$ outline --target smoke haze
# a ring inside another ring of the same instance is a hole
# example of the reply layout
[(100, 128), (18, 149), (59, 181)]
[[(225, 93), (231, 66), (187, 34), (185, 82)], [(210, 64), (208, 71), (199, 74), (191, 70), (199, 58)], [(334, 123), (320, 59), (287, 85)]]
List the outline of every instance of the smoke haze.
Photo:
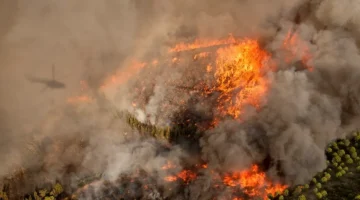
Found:
[[(105, 177), (113, 182), (121, 173), (131, 173), (137, 166), (149, 174), (156, 174), (154, 182), (158, 185), (165, 185), (163, 179), (166, 175), (161, 168), (169, 159), (178, 166), (193, 164), (198, 157), (207, 162), (211, 170), (230, 171), (242, 170), (269, 157), (276, 163), (269, 168), (268, 174), (273, 180), (291, 184), (303, 183), (326, 167), (325, 148), (328, 143), (358, 128), (360, 109), (360, 86), (357, 79), (360, 75), (359, 34), (360, 29), (359, 4), (354, 0), (349, 0), (339, 3), (334, 0), (307, 1), (303, 0), (290, 1), (280, 0), (269, 2), (265, 0), (242, 1), (230, 0), (218, 1), (212, 0), (186, 1), (148, 0), (107, 0), (49, 1), (1, 0), (0, 5), (0, 128), (1, 134), (0, 159), (7, 161), (0, 167), (0, 176), (4, 177), (14, 172), (14, 168), (30, 169), (33, 174), (25, 184), (24, 192), (28, 192), (41, 182), (61, 180), (68, 183), (70, 190), (75, 184), (75, 179), (88, 174), (105, 172)], [(168, 47), (180, 42), (192, 41), (197, 38), (217, 38), (226, 36), (230, 33), (239, 38), (257, 38), (278, 64), (278, 70), (266, 73), (270, 85), (268, 93), (261, 100), (263, 108), (259, 111), (247, 106), (243, 124), (231, 119), (223, 120), (213, 129), (205, 131), (201, 138), (199, 155), (191, 156), (181, 146), (175, 145), (165, 151), (163, 142), (143, 136), (118, 120), (112, 114), (114, 107), (122, 111), (128, 111), (140, 121), (162, 126), (170, 125), (176, 120), (174, 116), (186, 108), (202, 119), (212, 118), (207, 113), (213, 110), (216, 96), (198, 100), (191, 92), (180, 90), (176, 86), (193, 87), (196, 83), (212, 81), (191, 58), (184, 58), (184, 67), (173, 67), (163, 63), (157, 67), (144, 69), (125, 83), (105, 89), (105, 100), (99, 90), (108, 77), (120, 71), (127, 71), (127, 66), (134, 60), (149, 60), (156, 56), (167, 60)], [(305, 63), (313, 67), (313, 71), (297, 70), (294, 63), (285, 63), (282, 48), (283, 42), (290, 30), (295, 33), (301, 42), (292, 46), (297, 60), (301, 60), (306, 50), (313, 56)], [(220, 196), (224, 194), (204, 193), (211, 181), (204, 175), (189, 186), (188, 194), (179, 194), (176, 198), (195, 199), (208, 199), (211, 195)], [(54, 66), (56, 80), (65, 83), (66, 88), (57, 90), (27, 81), (26, 76), (48, 79), (52, 79), (52, 66)], [(67, 104), (68, 97), (84, 94), (81, 80), (87, 83), (86, 93), (94, 96), (96, 103), (76, 106)], [(174, 197), (181, 187), (167, 192), (162, 195)], [(133, 102), (144, 104), (143, 108), (133, 108)], [(180, 104), (173, 102), (180, 98), (186, 103)], [(150, 86), (142, 91), (139, 87)], [(284, 175), (280, 177), (278, 167)]]

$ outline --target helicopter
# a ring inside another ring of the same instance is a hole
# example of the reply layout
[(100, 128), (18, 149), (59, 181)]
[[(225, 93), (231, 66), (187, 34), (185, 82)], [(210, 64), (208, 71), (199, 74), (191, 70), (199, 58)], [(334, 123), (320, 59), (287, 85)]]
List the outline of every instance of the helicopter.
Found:
[(47, 87), (43, 88), (45, 89), (49, 88), (54, 89), (62, 89), (66, 87), (66, 85), (62, 82), (56, 80), (55, 77), (55, 68), (53, 64), (52, 69), (52, 79), (39, 78), (35, 77), (27, 77), (27, 78), (30, 82), (43, 84)]

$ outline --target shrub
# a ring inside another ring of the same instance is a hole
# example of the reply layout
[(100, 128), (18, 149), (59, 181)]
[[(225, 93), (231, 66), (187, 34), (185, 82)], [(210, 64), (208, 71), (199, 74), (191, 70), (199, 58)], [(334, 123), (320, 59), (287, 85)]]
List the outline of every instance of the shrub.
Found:
[(324, 176), (321, 180), (322, 183), (324, 183), (328, 181), (329, 180), (325, 177)]
[(360, 135), (357, 135), (355, 138), (356, 141), (360, 141)]
[(58, 183), (56, 183), (53, 188), (51, 192), (50, 191), (50, 195), (55, 196), (55, 197), (62, 193), (63, 191), (63, 187)]
[(345, 146), (349, 146), (350, 145), (350, 141), (351, 140), (348, 139), (344, 140), (344, 144)]
[(338, 151), (338, 155), (341, 157), (345, 155), (345, 151), (342, 149)]
[(320, 188), (318, 189), (322, 188), (322, 187), (321, 183), (317, 183), (316, 186), (316, 188)]
[(294, 192), (294, 193), (298, 195), (299, 194), (301, 194), (302, 190), (303, 189), (299, 186), (297, 187), (296, 188)]
[[(338, 146), (336, 142), (333, 142), (331, 146), (335, 149), (338, 150), (339, 150)], [(360, 138), (360, 137), (359, 136), (359, 138)]]
[(313, 177), (312, 182), (316, 184), (317, 182), (316, 178), (314, 178)]
[(338, 156), (335, 156), (332, 160), (333, 163), (340, 163), (341, 161), (341, 157), (337, 155)]
[(335, 176), (338, 178), (344, 175), (342, 173), (341, 171), (339, 172), (337, 172)]
[(321, 193), (323, 197), (327, 196), (327, 191), (326, 190), (322, 190)]
[(36, 190), (33, 195), (35, 200), (41, 200), (41, 197), (37, 194)]
[(346, 160), (346, 163), (349, 164), (353, 164), (353, 159), (350, 158)]
[(352, 152), (351, 154), (351, 158), (356, 159), (358, 158), (357, 152)]
[(39, 196), (43, 198), (46, 196), (47, 192), (47, 190), (45, 189), (39, 191)]
[(300, 195), (298, 198), (298, 200), (306, 200), (306, 196), (304, 195)]
[(289, 194), (289, 190), (287, 189), (285, 189), (283, 193), (284, 196), (288, 196)]
[(316, 196), (318, 199), (322, 199), (323, 196), (322, 195), (319, 191), (317, 194), (316, 192)]
[(350, 153), (356, 153), (356, 148), (354, 147), (350, 147), (349, 150)]
[(324, 176), (328, 179), (332, 178), (330, 177), (332, 176), (328, 173)]

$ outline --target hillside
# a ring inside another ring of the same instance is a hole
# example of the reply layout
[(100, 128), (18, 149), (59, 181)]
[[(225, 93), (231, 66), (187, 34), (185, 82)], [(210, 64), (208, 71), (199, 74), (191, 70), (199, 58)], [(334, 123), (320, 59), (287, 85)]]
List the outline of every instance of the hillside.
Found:
[[(360, 199), (360, 193), (358, 189), (360, 185), (360, 132), (355, 132), (351, 138), (345, 139), (341, 139), (331, 143), (326, 150), (327, 162), (328, 166), (324, 171), (319, 173), (307, 184), (294, 186), (286, 189), (283, 193), (278, 193), (275, 195), (269, 195), (268, 199), (275, 200), (294, 200), (317, 199), (339, 200)], [(17, 198), (29, 200), (51, 200), (60, 199), (65, 200), (76, 199), (88, 191), (89, 187), (102, 185), (101, 188), (108, 188), (116, 189), (117, 186), (105, 181), (103, 183), (101, 174), (96, 174), (85, 178), (78, 182), (78, 189), (71, 194), (64, 191), (65, 186), (61, 183), (57, 183), (44, 188), (38, 189), (34, 192)], [(120, 119), (126, 116), (126, 120), (131, 127), (143, 134), (149, 134), (159, 140), (165, 140), (171, 143), (175, 143), (182, 140), (181, 138), (186, 138), (190, 132), (195, 135), (199, 134), (194, 126), (185, 127), (181, 126), (173, 128), (160, 128), (150, 125), (141, 123), (129, 114), (124, 115), (116, 112), (115, 117)], [(25, 172), (20, 172), (12, 177), (15, 180), (9, 180), (4, 186), (0, 195), (0, 200), (6, 200), (11, 199), (12, 193), (17, 191), (11, 187), (12, 181), (26, 177)], [(160, 194), (156, 194), (150, 199), (169, 199), (167, 198), (162, 198)], [(100, 199), (114, 199), (114, 196), (104, 196)], [(120, 185), (122, 180), (128, 182), (126, 176), (120, 178)], [(138, 199), (149, 199), (145, 197), (139, 197)], [(117, 199), (128, 199), (123, 196)], [(193, 141), (196, 142), (196, 137), (192, 137)], [(120, 190), (122, 186), (118, 186)]]

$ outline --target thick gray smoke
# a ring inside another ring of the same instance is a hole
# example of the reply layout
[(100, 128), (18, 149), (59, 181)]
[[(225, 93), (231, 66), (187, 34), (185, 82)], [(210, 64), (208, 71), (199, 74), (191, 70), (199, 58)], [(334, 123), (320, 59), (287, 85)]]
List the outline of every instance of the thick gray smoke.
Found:
[[(227, 13), (230, 18), (222, 16), (215, 19), (226, 19), (234, 23), (228, 31), (233, 31), (239, 35), (256, 36), (262, 38), (267, 38), (266, 49), (274, 53), (274, 57), (281, 62), (286, 58), (281, 54), (281, 46), (290, 30), (299, 37), (303, 44), (297, 44), (293, 46), (299, 60), (306, 53), (302, 47), (306, 46), (312, 57), (306, 64), (313, 66), (314, 70), (310, 72), (306, 70), (296, 70), (296, 64), (280, 64), (280, 71), (268, 73), (271, 84), (269, 92), (264, 98), (265, 103), (263, 108), (255, 113), (250, 114), (243, 124), (233, 121), (229, 121), (222, 123), (214, 130), (208, 132), (201, 140), (202, 155), (211, 167), (218, 168), (225, 171), (248, 168), (251, 163), (260, 162), (270, 155), (274, 163), (269, 173), (274, 179), (279, 175), (270, 173), (279, 170), (284, 174), (284, 181), (289, 184), (305, 183), (314, 175), (326, 167), (324, 149), (328, 143), (338, 138), (344, 137), (358, 127), (359, 117), (359, 87), (355, 81), (359, 74), (357, 36), (358, 25), (355, 5), (351, 2), (339, 6), (333, 1), (323, 1), (313, 2), (299, 1), (290, 5), (280, 2), (271, 6), (276, 13), (265, 11), (251, 21), (240, 31), (234, 30), (239, 24), (243, 25), (240, 15), (245, 12), (239, 12), (231, 17), (231, 10)], [(159, 86), (155, 86), (154, 92), (150, 99), (148, 107), (156, 108), (153, 102), (169, 103), (178, 96), (183, 98), (185, 94), (174, 93), (175, 88), (168, 86), (167, 95), (168, 99), (164, 99), (164, 93), (158, 93)], [(238, 9), (246, 8), (253, 11), (262, 8), (262, 4), (253, 2), (249, 3), (241, 2)], [(163, 111), (144, 110), (150, 116), (156, 114), (166, 119), (169, 114)], [(197, 36), (204, 36), (204, 32), (208, 27), (203, 28), (200, 32), (195, 31)], [(341, 15), (341, 11), (346, 11), (347, 15)], [(227, 24), (225, 23), (208, 23), (204, 26), (210, 24)], [(195, 23), (195, 29), (202, 26)], [(209, 31), (212, 36), (218, 33)], [(210, 19), (214, 16), (207, 16), (206, 19)]]
[[(1, 137), (0, 158), (7, 161), (0, 168), (0, 176), (4, 177), (13, 173), (13, 169), (21, 167), (29, 171), (22, 192), (30, 191), (38, 184), (47, 181), (61, 180), (69, 186), (69, 191), (75, 187), (77, 179), (92, 173), (104, 173), (106, 180), (115, 181), (120, 174), (128, 174), (139, 168), (156, 177), (153, 182), (161, 187), (164, 183), (163, 179), (167, 174), (160, 168), (170, 160), (181, 169), (185, 159), (187, 165), (194, 162), (181, 148), (175, 145), (165, 151), (162, 143), (139, 134), (113, 116), (114, 107), (108, 105), (108, 99), (117, 109), (131, 112), (141, 121), (161, 126), (176, 123), (174, 116), (186, 108), (192, 110), (199, 118), (206, 119), (210, 117), (208, 113), (214, 109), (214, 96), (199, 102), (194, 100), (196, 92), (187, 90), (200, 82), (211, 84), (212, 80), (199, 69), (200, 63), (185, 55), (180, 67), (162, 63), (155, 67), (146, 69), (133, 76), (120, 78), (129, 80), (106, 91), (106, 101), (99, 92), (100, 87), (109, 75), (125, 69), (132, 59), (148, 60), (154, 57), (172, 59), (167, 57), (167, 47), (178, 42), (191, 41), (196, 38), (217, 38), (232, 33), (236, 36), (258, 38), (279, 64), (277, 71), (267, 73), (271, 88), (263, 98), (264, 105), (259, 111), (249, 108), (242, 124), (232, 119), (223, 121), (214, 129), (205, 132), (200, 139), (200, 157), (209, 164), (209, 169), (226, 172), (241, 170), (270, 158), (272, 162), (267, 173), (272, 179), (291, 184), (303, 183), (326, 167), (324, 149), (330, 141), (345, 136), (359, 125), (360, 87), (356, 78), (360, 76), (358, 44), (360, 26), (359, 5), (355, 0), (350, 0), (340, 3), (334, 0), (310, 1), (303, 0), (291, 1), (280, 0), (269, 2), (265, 0), (245, 1), (226, 0), (221, 2), (213, 0), (187, 1), (122, 1), (110, 0), (101, 2), (93, 0), (67, 1), (39, 1), (30, 3), (24, 0), (0, 0), (0, 123)], [(304, 53), (303, 45), (308, 48), (312, 58), (305, 64), (312, 66), (314, 70), (296, 70), (296, 64), (285, 64), (281, 46), (289, 30), (295, 33), (302, 42), (301, 46), (293, 46), (299, 61)], [(186, 192), (180, 192), (182, 185), (171, 191), (162, 192), (164, 196), (189, 199), (205, 199), (223, 195), (207, 192), (212, 182), (207, 177), (208, 170), (191, 184)], [(65, 83), (66, 88), (61, 90), (44, 89), (44, 85), (32, 83), (26, 79), (27, 74), (39, 78), (51, 78), (51, 65), (55, 66), (56, 79)], [(86, 81), (90, 87), (85, 94), (95, 97), (95, 103), (79, 106), (67, 105), (66, 98), (82, 94), (80, 81)], [(144, 107), (132, 107), (133, 102), (144, 102)]]

